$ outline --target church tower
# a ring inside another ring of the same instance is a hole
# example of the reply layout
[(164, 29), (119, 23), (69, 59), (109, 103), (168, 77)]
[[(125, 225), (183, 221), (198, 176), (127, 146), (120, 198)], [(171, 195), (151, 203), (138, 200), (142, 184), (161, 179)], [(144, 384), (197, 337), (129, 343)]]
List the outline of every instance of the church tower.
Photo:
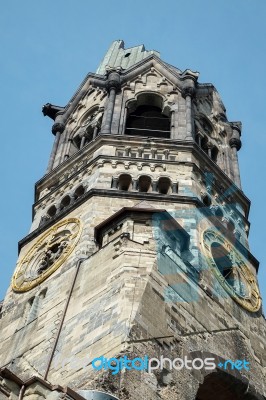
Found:
[(63, 107), (48, 103), (43, 108), (43, 114), (53, 120), (52, 130), (54, 141), (46, 173), (36, 184), (32, 224), (29, 234), (20, 241), (18, 261), (1, 310), (0, 399), (148, 400), (262, 400), (266, 398), (266, 326), (257, 279), (259, 264), (250, 251), (248, 241), (249, 225), (248, 216), (250, 203), (241, 188), (238, 155), (241, 145), (241, 122), (227, 120), (225, 107), (214, 85), (198, 82), (199, 74), (188, 69), (183, 71), (161, 60), (159, 53), (138, 46), (126, 49), (121, 40), (113, 42), (95, 73), (89, 73), (67, 105)]

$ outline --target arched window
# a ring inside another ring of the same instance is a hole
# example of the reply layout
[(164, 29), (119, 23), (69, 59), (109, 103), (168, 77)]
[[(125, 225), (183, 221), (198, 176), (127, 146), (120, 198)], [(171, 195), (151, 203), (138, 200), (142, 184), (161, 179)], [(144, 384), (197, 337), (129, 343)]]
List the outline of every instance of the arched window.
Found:
[(100, 111), (98, 106), (94, 107), (85, 114), (82, 118), (79, 125), (79, 128), (75, 135), (73, 139), (73, 143), (76, 148), (79, 149), (83, 148), (84, 146), (90, 142), (97, 136), (99, 131), (100, 131), (102, 119), (103, 112), (101, 110)]
[(141, 94), (136, 101), (132, 107), (129, 107), (125, 130), (125, 134), (130, 135), (159, 137), (170, 138), (170, 120), (169, 116), (162, 113), (162, 99), (160, 96), (153, 94)]
[(158, 181), (158, 192), (162, 194), (170, 194), (171, 192), (171, 182), (169, 178), (165, 177), (161, 177)]
[(61, 201), (60, 206), (60, 210), (64, 209), (66, 207), (70, 204), (71, 200), (70, 196), (68, 195), (66, 195)]
[(55, 205), (53, 205), (48, 209), (47, 214), (47, 216), (51, 218), (56, 215), (57, 209)]
[[(199, 386), (199, 388), (195, 398), (195, 400), (214, 400), (212, 399), (221, 400), (237, 400), (242, 399), (245, 397), (249, 398), (249, 394), (243, 396), (242, 393), (247, 392), (247, 385), (244, 379), (241, 381), (241, 375), (237, 378), (230, 374), (224, 371), (219, 371), (217, 372), (213, 372), (207, 375)], [(224, 362), (226, 360), (221, 360)]]
[(207, 119), (203, 117), (202, 119), (201, 117), (200, 124), (201, 126), (205, 133), (206, 133), (210, 136), (212, 135), (213, 129), (211, 124)]
[(82, 185), (80, 186), (75, 190), (74, 195), (74, 200), (75, 200), (80, 197), (85, 193), (85, 189)]
[(151, 189), (151, 178), (148, 176), (140, 176), (138, 184), (139, 192), (149, 192)]
[(208, 154), (208, 145), (207, 147), (208, 142), (208, 138), (205, 136), (204, 136), (201, 141), (201, 147), (203, 151), (207, 154)]
[(206, 205), (208, 207), (211, 205), (212, 201), (211, 202), (211, 197), (207, 194), (205, 194), (202, 198), (202, 200), (205, 206)]
[(130, 175), (128, 174), (123, 174), (119, 176), (118, 185), (118, 189), (121, 190), (127, 191), (131, 189), (132, 185), (132, 179)]
[(214, 146), (211, 150), (211, 157), (214, 162), (217, 162), (218, 152), (218, 148)]

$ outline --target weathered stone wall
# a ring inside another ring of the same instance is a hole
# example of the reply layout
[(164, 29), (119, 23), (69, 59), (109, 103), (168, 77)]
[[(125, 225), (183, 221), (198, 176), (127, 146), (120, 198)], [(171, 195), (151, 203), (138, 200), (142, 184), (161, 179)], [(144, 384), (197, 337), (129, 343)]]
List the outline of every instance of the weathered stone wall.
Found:
[[(177, 265), (174, 274), (163, 274), (158, 271), (157, 249), (152, 234), (151, 222), (141, 238), (135, 237), (130, 231), (133, 240), (139, 239), (140, 243), (123, 238), (116, 237), (82, 264), (71, 299), (57, 348), (56, 357), (52, 364), (48, 379), (54, 384), (58, 383), (75, 388), (107, 388), (107, 383), (88, 367), (82, 369), (84, 360), (101, 356), (112, 357), (127, 354), (131, 357), (136, 351), (139, 356), (149, 355), (157, 357), (159, 353), (154, 347), (162, 349), (160, 354), (173, 358), (194, 351), (208, 351), (226, 359), (247, 359), (251, 364), (251, 370), (248, 377), (253, 385), (263, 390), (265, 359), (265, 320), (258, 315), (252, 316), (241, 308), (228, 296), (217, 297), (214, 290), (217, 285), (210, 270), (199, 271), (199, 259), (190, 261), (200, 273), (197, 281), (193, 283)], [(0, 361), (23, 378), (29, 378), (33, 373), (43, 377), (58, 328), (66, 300), (75, 271), (78, 256), (75, 252), (65, 264), (39, 287), (27, 293), (17, 294), (10, 290), (6, 296), (4, 309), (11, 307), (1, 320), (3, 349)], [(125, 198), (95, 197), (70, 213), (68, 217), (77, 216), (84, 222), (84, 232), (76, 251), (83, 251), (88, 239), (92, 237), (94, 226), (125, 206)], [(119, 392), (120, 398), (138, 399), (138, 392), (143, 390), (149, 399), (157, 399), (158, 375), (129, 371), (121, 374), (122, 387), (131, 394), (126, 398)], [(174, 373), (173, 381), (181, 384), (162, 385), (162, 393), (167, 393), (164, 398), (170, 398), (180, 392), (180, 399), (191, 399), (199, 383), (186, 372)], [(177, 300), (173, 293), (173, 301), (166, 295), (170, 285), (177, 289), (180, 278), (187, 281), (187, 292), (191, 286), (197, 295), (191, 301)], [(34, 320), (27, 323), (27, 302), (47, 287), (47, 293)], [(190, 236), (190, 249), (198, 249), (200, 245), (199, 225), (186, 217), (182, 222)], [(190, 205), (172, 204), (172, 210), (180, 211), (194, 207)], [(151, 201), (149, 205), (159, 208), (168, 207), (168, 203)], [(186, 393), (186, 397), (182, 397), (181, 393), (187, 380), (192, 389)], [(172, 336), (173, 345), (163, 344), (164, 339), (154, 339)], [(34, 241), (24, 246), (20, 252), (22, 257)], [(127, 206), (134, 206), (137, 201), (127, 200)], [(113, 376), (109, 378), (111, 392), (114, 385)], [(138, 383), (142, 376), (146, 376), (140, 387)], [(140, 341), (146, 344), (144, 348), (137, 341)], [(209, 226), (205, 219), (204, 224)]]

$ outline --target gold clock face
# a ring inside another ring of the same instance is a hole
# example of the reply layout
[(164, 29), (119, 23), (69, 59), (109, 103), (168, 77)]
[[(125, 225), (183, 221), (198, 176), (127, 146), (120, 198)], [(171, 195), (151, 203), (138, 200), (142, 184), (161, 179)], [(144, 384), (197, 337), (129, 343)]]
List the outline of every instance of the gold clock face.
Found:
[(228, 294), (238, 303), (243, 307), (251, 312), (255, 312), (259, 310), (261, 306), (261, 299), (258, 286), (255, 277), (241, 254), (236, 250), (234, 246), (219, 233), (210, 229), (204, 230), (202, 243), (207, 262), (214, 274)]
[(56, 224), (41, 236), (37, 241), (30, 249), (18, 264), (12, 280), (12, 287), (14, 291), (21, 292), (28, 291), (42, 282), (46, 279), (61, 266), (73, 250), (80, 237), (81, 231), (81, 222), (76, 218), (69, 218)]

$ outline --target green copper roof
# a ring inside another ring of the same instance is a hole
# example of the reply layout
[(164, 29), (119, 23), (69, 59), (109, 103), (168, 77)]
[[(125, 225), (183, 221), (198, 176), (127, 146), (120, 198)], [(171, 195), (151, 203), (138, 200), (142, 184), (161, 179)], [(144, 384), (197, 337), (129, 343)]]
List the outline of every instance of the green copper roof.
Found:
[(160, 53), (154, 50), (146, 50), (144, 45), (135, 46), (127, 49), (124, 48), (124, 43), (121, 39), (113, 42), (107, 52), (99, 66), (96, 72), (98, 74), (104, 75), (106, 71), (106, 67), (121, 67), (124, 69), (126, 69), (137, 63), (152, 54), (154, 54), (158, 57), (160, 57)]

